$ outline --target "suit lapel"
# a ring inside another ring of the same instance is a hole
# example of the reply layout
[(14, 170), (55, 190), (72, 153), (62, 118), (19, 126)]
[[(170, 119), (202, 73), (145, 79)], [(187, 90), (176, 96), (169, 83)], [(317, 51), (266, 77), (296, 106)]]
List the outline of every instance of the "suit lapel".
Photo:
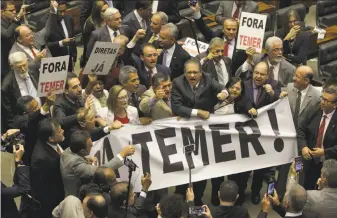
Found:
[(112, 42), (111, 39), (111, 35), (110, 37), (109, 31), (107, 25), (105, 25), (104, 31), (103, 35), (104, 33), (103, 39), (108, 42)]
[(292, 94), (288, 95), (290, 105), (291, 109), (291, 110), (294, 114), (296, 101), (297, 95), (297, 90), (293, 87), (292, 87), (290, 92), (292, 92)]
[(282, 84), (283, 86), (286, 82), (287, 77), (286, 79), (285, 76), (286, 75), (285, 73), (286, 69), (284, 67), (283, 69), (284, 63), (285, 59), (284, 61), (283, 57), (280, 63), (280, 67), (278, 75), (279, 78), (275, 80), (279, 80)]
[(141, 27), (138, 21), (138, 20), (135, 15), (133, 11), (132, 14), (132, 19), (131, 17), (132, 22), (133, 26), (134, 25), (136, 29), (141, 29)]
[(170, 68), (173, 68), (174, 65), (175, 67), (176, 59), (179, 53), (179, 49), (177, 43), (176, 45), (175, 50), (174, 50), (171, 61), (170, 66)]
[(314, 88), (310, 86), (308, 89), (307, 93), (303, 100), (301, 108), (299, 114), (301, 114), (304, 109), (308, 104), (311, 100), (312, 94), (311, 89)]
[(23, 49), (18, 45), (15, 43), (16, 49), (17, 50), (25, 53), (27, 57), (29, 60), (33, 60), (29, 54)]
[(323, 143), (326, 138), (326, 136), (329, 136), (336, 127), (337, 119), (337, 112), (335, 111), (331, 119), (324, 135)]

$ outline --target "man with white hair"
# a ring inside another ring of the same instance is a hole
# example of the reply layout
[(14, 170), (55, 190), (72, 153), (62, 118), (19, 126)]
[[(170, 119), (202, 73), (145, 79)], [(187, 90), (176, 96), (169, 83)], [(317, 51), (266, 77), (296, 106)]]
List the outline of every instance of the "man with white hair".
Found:
[(171, 78), (172, 80), (177, 77), (181, 75), (183, 75), (184, 69), (184, 64), (190, 57), (190, 56), (181, 46), (177, 44), (178, 34), (179, 36), (179, 31), (176, 25), (172, 23), (168, 23), (161, 28), (159, 35), (159, 45), (163, 50), (161, 54), (158, 58), (158, 64), (168, 67), (172, 70)]
[(18, 97), (29, 95), (36, 99), (36, 100), (41, 107), (41, 102), (39, 97), (37, 97), (37, 87), (39, 72), (29, 72), (28, 67), (28, 59), (25, 53), (21, 52), (15, 52), (9, 55), (9, 60), (12, 71), (7, 74), (2, 82), (1, 86), (2, 102), (2, 118), (6, 120), (3, 123), (9, 127), (12, 123), (15, 115), (15, 110)]
[(90, 56), (95, 44), (97, 41), (104, 42), (113, 42), (115, 37), (118, 35), (124, 35), (128, 37), (130, 40), (132, 37), (132, 33), (129, 28), (128, 26), (122, 25), (122, 22), (121, 15), (118, 9), (114, 8), (108, 8), (104, 13), (104, 20), (106, 24), (100, 28), (92, 32), (89, 42), (87, 46), (86, 58), (89, 59)]
[(246, 51), (247, 59), (241, 67), (236, 71), (236, 75), (242, 78), (247, 79), (251, 78), (254, 66), (259, 62), (264, 61), (268, 63), (270, 79), (279, 80), (284, 88), (287, 84), (291, 82), (294, 75), (295, 75), (296, 67), (291, 64), (282, 56), (283, 52), (283, 42), (279, 37), (274, 36), (267, 39), (265, 46), (266, 54), (257, 54), (255, 48), (248, 48)]

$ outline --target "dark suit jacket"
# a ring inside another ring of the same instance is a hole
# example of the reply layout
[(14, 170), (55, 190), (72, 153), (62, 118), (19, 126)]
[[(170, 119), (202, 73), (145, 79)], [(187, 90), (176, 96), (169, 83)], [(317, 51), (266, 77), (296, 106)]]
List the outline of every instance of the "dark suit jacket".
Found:
[[(16, 112), (15, 111), (17, 100), (21, 95), (19, 87), (13, 70), (7, 74), (2, 82), (1, 92), (2, 98), (1, 104), (2, 112), (2, 119), (4, 119), (4, 128), (9, 127), (13, 124), (13, 120)], [(30, 77), (35, 87), (36, 88), (37, 88), (38, 78), (35, 77), (29, 72)]]
[(248, 212), (247, 208), (240, 206), (223, 206), (219, 205), (221, 206), (216, 207), (216, 210), (213, 215), (214, 218), (222, 218), (226, 217), (231, 218), (250, 218), (249, 212)]
[[(60, 124), (64, 130), (65, 134), (65, 138), (71, 137), (70, 136), (70, 128), (77, 124), (77, 118), (76, 111), (85, 104), (82, 103), (79, 105), (73, 103), (68, 100), (65, 96), (65, 94), (61, 94), (57, 96), (54, 106), (53, 116)], [(71, 146), (64, 143), (62, 143), (64, 146), (68, 147)]]
[[(297, 138), (299, 149), (299, 151), (303, 149), (306, 146), (311, 149), (315, 148), (320, 124), (323, 114), (323, 110), (318, 110), (314, 115), (303, 120), (303, 122), (299, 123), (299, 128), (297, 134)], [(326, 159), (337, 159), (337, 125), (336, 127), (337, 121), (337, 113), (335, 112), (331, 119), (324, 135), (323, 142), (324, 151)]]
[[(127, 218), (135, 218), (139, 216), (141, 211), (145, 208), (144, 207), (145, 198), (141, 196), (139, 196), (136, 200), (134, 206), (128, 208), (128, 213)], [(108, 214), (108, 218), (124, 218), (125, 216), (125, 208), (116, 208), (111, 205), (109, 205)]]
[[(74, 44), (67, 46), (60, 47), (58, 42), (66, 38), (62, 26), (61, 22), (57, 20), (55, 20), (52, 24), (53, 34), (50, 34), (48, 38), (47, 39), (47, 45), (53, 57), (55, 57), (69, 55), (75, 60), (76, 60), (77, 56), (77, 52), (76, 45)], [(64, 20), (68, 33), (68, 38), (72, 38), (75, 36), (74, 27), (74, 21), (72, 17), (68, 15), (64, 15)], [(71, 64), (73, 63), (68, 63)]]
[[(90, 39), (87, 46), (86, 57), (87, 61), (88, 60), (90, 56), (95, 44), (97, 41), (104, 42), (111, 42), (111, 38), (109, 33), (107, 25), (105, 25), (100, 28), (92, 32)], [(122, 25), (119, 30), (121, 35), (125, 35), (126, 36), (131, 40), (131, 39), (133, 36), (128, 26)]]
[[(199, 30), (204, 36), (206, 40), (207, 41), (211, 41), (211, 39), (215, 37), (224, 38), (224, 34), (222, 30), (213, 31), (207, 27), (202, 18), (198, 19), (196, 19), (195, 22)], [(233, 53), (232, 60), (232, 69), (233, 75), (239, 67), (244, 63), (246, 59), (246, 55), (244, 50), (241, 50), (235, 49)], [(238, 38), (234, 41), (237, 43)], [(236, 49), (236, 44), (235, 47)]]
[(181, 75), (181, 76), (173, 80), (173, 86), (171, 96), (171, 100), (172, 110), (175, 115), (188, 118), (191, 116), (192, 109), (199, 109), (211, 112), (212, 114), (215, 105), (218, 101), (217, 96), (218, 93), (225, 89), (225, 87), (217, 82), (211, 75), (205, 74), (203, 73), (201, 81), (200, 81), (197, 89), (196, 94), (194, 94), (190, 85), (185, 77), (185, 75)]
[[(180, 76), (180, 75), (184, 74), (184, 65), (187, 60), (190, 59), (190, 55), (179, 45), (177, 44), (174, 46), (176, 46), (171, 60), (170, 67), (168, 67), (172, 70), (171, 77), (172, 81), (175, 78)], [(158, 59), (157, 63), (163, 65), (163, 51), (158, 58)]]
[(177, 23), (178, 23), (181, 19), (178, 6), (178, 0), (166, 0), (164, 1), (158, 1), (158, 6), (157, 11), (160, 11), (165, 12), (168, 17), (168, 22)]
[[(16, 168), (14, 175), (13, 182), (14, 182), (13, 186), (9, 187), (8, 187), (1, 182), (1, 209), (2, 207), (1, 213), (1, 217), (6, 218), (19, 218), (21, 217), (14, 201), (14, 198), (21, 196), (23, 196), (30, 193), (31, 189), (30, 184), (30, 174), (29, 170), (30, 170), (28, 166), (21, 166)], [(22, 201), (26, 198), (22, 197), (21, 203), (22, 207), (25, 203)]]
[[(301, 64), (306, 65), (307, 60), (307, 56), (309, 44), (309, 36), (308, 32), (304, 31), (301, 31), (296, 37), (294, 41), (293, 47), (292, 50), (291, 49), (289, 40), (284, 40), (283, 43), (283, 49), (284, 49), (283, 53), (285, 57), (293, 63), (298, 65)], [(292, 54), (291, 56), (291, 50)]]
[(13, 124), (13, 128), (18, 129), (20, 129), (20, 133), (21, 133), (26, 136), (25, 137), (25, 143), (24, 147), (25, 151), (23, 156), (22, 159), (25, 164), (26, 165), (30, 166), (31, 160), (31, 156), (38, 137), (38, 125), (41, 120), (50, 116), (49, 114), (45, 115), (41, 115), (40, 109), (33, 114), (33, 115), (29, 117), (26, 115), (16, 115), (14, 118)]
[(52, 211), (64, 198), (64, 190), (62, 178), (60, 170), (60, 155), (49, 145), (45, 141), (38, 140), (33, 151), (31, 163), (31, 179), (32, 191), (33, 197), (37, 199), (41, 204), (41, 209), (37, 211), (37, 217), (51, 217), (50, 215)]
[[(123, 19), (123, 24), (128, 26), (133, 36), (134, 35), (135, 35), (138, 29), (142, 29), (140, 23), (139, 23), (135, 14), (133, 10), (132, 12), (128, 13)], [(150, 24), (149, 20), (146, 20), (147, 32), (150, 32)]]
[[(215, 65), (213, 60), (208, 60), (204, 62), (202, 66), (202, 71), (205, 73), (211, 74), (215, 79), (217, 82), (218, 80), (218, 76), (216, 70)], [(226, 66), (227, 71), (228, 75), (228, 80), (229, 82), (232, 76), (232, 63), (231, 59), (227, 57), (224, 57), (222, 58)]]
[[(310, 212), (306, 211), (302, 212), (302, 215), (294, 217), (285, 216), (286, 214), (286, 213), (285, 209), (281, 206), (273, 206), (273, 208), (281, 217), (288, 218), (319, 218), (319, 215), (313, 212)], [(262, 211), (261, 210), (257, 217), (258, 218), (267, 218), (267, 216), (268, 214)]]
[(9, 53), (15, 41), (14, 36), (14, 31), (20, 24), (20, 22), (14, 22), (7, 20), (9, 19), (1, 18), (1, 78), (3, 79), (6, 74), (10, 71), (9, 60), (8, 62)]
[(244, 82), (245, 94), (244, 99), (245, 97), (246, 105), (246, 111), (251, 110), (249, 109), (253, 108), (257, 109), (272, 103), (279, 99), (279, 97), (281, 90), (281, 84), (280, 82), (275, 80), (271, 80), (266, 83), (271, 85), (275, 93), (273, 97), (270, 96), (262, 86), (261, 88), (261, 92), (258, 98), (258, 102), (256, 104), (254, 101), (254, 93), (253, 80), (251, 79)]
[[(103, 129), (103, 127), (98, 127), (100, 128), (96, 128), (90, 131), (88, 131), (91, 137), (92, 141), (96, 141), (107, 135), (109, 133), (105, 133)], [(70, 132), (69, 136), (70, 135), (75, 132), (77, 131), (84, 130), (84, 129), (79, 126), (79, 124), (75, 125), (70, 129), (71, 134)], [(68, 140), (66, 139), (68, 142), (69, 140), (68, 138)]]
[(81, 60), (81, 66), (82, 68), (85, 67), (86, 61), (87, 61), (86, 58), (87, 45), (88, 45), (92, 32), (96, 30), (96, 28), (94, 24), (90, 18), (88, 18), (85, 22), (82, 33), (82, 38), (83, 50), (83, 54)]
[[(137, 70), (138, 71), (138, 75), (140, 80), (140, 84), (145, 85), (147, 89), (150, 87), (148, 83), (148, 73), (145, 67), (144, 62), (142, 62), (140, 58), (134, 56), (135, 61)], [(163, 72), (169, 74), (167, 75), (171, 75), (171, 69), (165, 66), (158, 64), (156, 66), (157, 72)]]

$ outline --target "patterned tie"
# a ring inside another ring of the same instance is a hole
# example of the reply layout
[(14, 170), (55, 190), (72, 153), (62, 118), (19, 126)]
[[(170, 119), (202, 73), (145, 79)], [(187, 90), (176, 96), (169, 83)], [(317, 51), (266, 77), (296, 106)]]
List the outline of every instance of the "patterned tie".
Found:
[(316, 148), (321, 148), (322, 146), (323, 141), (323, 137), (325, 126), (327, 116), (325, 115), (324, 114), (323, 119), (320, 125), (317, 138), (316, 144)]
[(147, 30), (147, 26), (145, 21), (146, 20), (142, 19), (141, 24), (141, 28), (145, 30)]
[(298, 119), (300, 110), (301, 100), (301, 95), (302, 95), (301, 91), (298, 91), (297, 100), (296, 98), (296, 103), (295, 107), (294, 116), (293, 121), (294, 119), (295, 128), (298, 129)]
[(148, 88), (152, 86), (152, 78), (153, 74), (152, 76), (153, 72), (150, 68), (148, 71), (148, 79), (147, 83), (148, 81), (147, 85), (148, 83)]
[(132, 93), (131, 96), (131, 100), (134, 107), (138, 108), (139, 106), (138, 98), (137, 97), (136, 93)]
[(269, 70), (269, 78), (274, 80), (275, 79), (274, 76), (274, 66), (272, 65), (270, 66), (268, 72)]
[(224, 51), (224, 56), (227, 56), (228, 58), (229, 43), (230, 45), (229, 41), (227, 41), (225, 42)]
[(259, 88), (255, 88), (257, 89), (257, 93), (255, 101), (255, 106), (258, 104), (260, 95), (261, 95), (261, 87), (257, 87)]
[[(216, 70), (218, 78), (219, 83), (222, 84), (225, 82), (224, 79), (224, 77), (220, 62), (217, 62), (215, 65)], [(226, 85), (225, 83), (224, 85)]]
[(156, 36), (153, 32), (153, 34), (149, 40), (149, 41), (147, 42), (152, 43), (155, 41), (156, 37)]
[(197, 86), (193, 86), (192, 90), (194, 95), (195, 93), (196, 95), (197, 87)]
[(162, 65), (167, 66), (165, 67), (170, 67), (166, 65), (167, 61), (167, 57), (168, 53), (167, 50), (164, 50), (163, 53), (163, 60)]

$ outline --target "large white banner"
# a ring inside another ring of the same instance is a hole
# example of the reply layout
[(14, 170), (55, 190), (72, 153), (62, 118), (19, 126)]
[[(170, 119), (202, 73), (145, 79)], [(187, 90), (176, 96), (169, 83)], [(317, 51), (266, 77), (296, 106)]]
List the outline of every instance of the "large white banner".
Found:
[(255, 48), (258, 53), (261, 53), (263, 45), (263, 41), (265, 32), (266, 25), (267, 15), (258, 14), (245, 12), (242, 12), (240, 16), (240, 25), (237, 40), (238, 40), (237, 45), (237, 49), (240, 49), (245, 50), (250, 47)]
[[(257, 118), (253, 119), (243, 115), (213, 115), (206, 121), (195, 118), (178, 120), (173, 118), (155, 121), (150, 126), (125, 125), (120, 130), (116, 130), (106, 137), (94, 143), (91, 154), (97, 156), (101, 165), (119, 153), (122, 148), (131, 142), (136, 148), (136, 152), (131, 158), (138, 166), (137, 171), (133, 173), (132, 182), (135, 186), (136, 190), (140, 191), (140, 175), (147, 172), (151, 174), (153, 182), (151, 186), (152, 190), (189, 183), (188, 166), (192, 166), (192, 181), (198, 181), (256, 169), (274, 166), (292, 162), (297, 153), (296, 135), (288, 100), (285, 98), (258, 110), (259, 114)], [(190, 157), (186, 157), (183, 151), (183, 145), (195, 144), (195, 151)], [(122, 166), (117, 176), (124, 180), (128, 180), (128, 171), (126, 166)]]
[(98, 40), (95, 44), (88, 61), (84, 69), (83, 74), (107, 75), (109, 72), (117, 56), (118, 51), (120, 47), (120, 44), (116, 43), (106, 42), (98, 42)]

